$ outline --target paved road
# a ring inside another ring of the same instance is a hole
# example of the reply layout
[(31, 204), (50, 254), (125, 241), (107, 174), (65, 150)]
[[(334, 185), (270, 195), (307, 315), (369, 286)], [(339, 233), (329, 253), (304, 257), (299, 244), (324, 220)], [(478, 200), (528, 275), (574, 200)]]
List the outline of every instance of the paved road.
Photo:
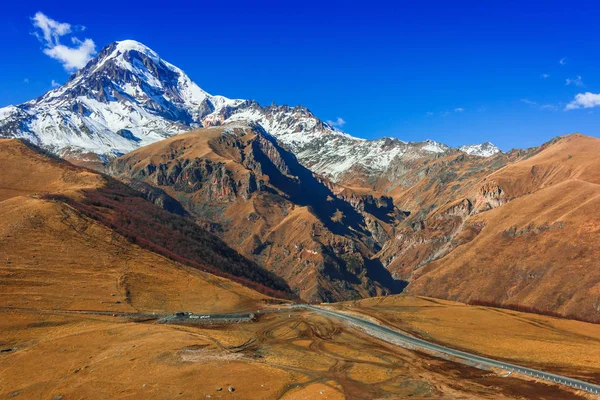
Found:
[(343, 313), (309, 305), (297, 305), (296, 307), (309, 309), (322, 314), (348, 321), (366, 330), (369, 334), (391, 342), (403, 342), (413, 347), (432, 351), (459, 358), (477, 366), (498, 368), (531, 376), (540, 379), (582, 390), (594, 394), (600, 394), (600, 386), (579, 380), (513, 364), (503, 362), (453, 349), (410, 336), (385, 326), (379, 325), (368, 320)]

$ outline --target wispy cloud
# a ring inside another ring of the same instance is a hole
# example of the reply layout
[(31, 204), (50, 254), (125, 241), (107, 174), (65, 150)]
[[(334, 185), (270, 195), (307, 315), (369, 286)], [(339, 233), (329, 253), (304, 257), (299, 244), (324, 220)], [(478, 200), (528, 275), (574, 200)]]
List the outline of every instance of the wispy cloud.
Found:
[(557, 111), (560, 107), (552, 104), (539, 104), (538, 102), (525, 98), (524, 98), (520, 100), (520, 101), (528, 105), (536, 108), (540, 110), (549, 111)]
[[(461, 107), (457, 107), (451, 111), (447, 111), (439, 112), (439, 115), (444, 117), (449, 116), (454, 113), (460, 113), (465, 111), (465, 109)], [(426, 116), (433, 116), (437, 114), (435, 113), (430, 111), (426, 113)]]
[(567, 58), (564, 57), (560, 59), (559, 62), (560, 65), (566, 65), (567, 63)]
[(582, 76), (578, 76), (574, 78), (567, 78), (566, 81), (566, 85), (572, 85), (576, 86), (581, 87), (585, 86), (582, 80)]
[(55, 88), (62, 86), (57, 82), (54, 80), (51, 81), (51, 85), (54, 89)]
[(84, 26), (73, 26), (69, 23), (59, 22), (50, 18), (41, 12), (38, 12), (31, 18), (33, 26), (37, 29), (34, 34), (44, 45), (43, 52), (50, 57), (60, 62), (66, 70), (71, 72), (81, 68), (89, 61), (96, 52), (94, 40), (86, 38), (83, 41), (75, 37), (71, 37), (71, 45), (64, 45), (60, 41), (63, 36), (79, 31), (85, 30)]
[(539, 76), (543, 79), (546, 79), (550, 77), (550, 75), (545, 73), (544, 73)]
[(592, 108), (600, 106), (600, 94), (596, 94), (589, 92), (584, 93), (580, 93), (575, 96), (574, 100), (566, 105), (565, 110), (571, 110), (583, 108)]
[(520, 100), (522, 101), (520, 102), (522, 102), (529, 105), (537, 105), (537, 102), (524, 98)]
[(28, 78), (24, 78), (23, 82), (27, 84), (29, 83), (29, 79)]
[(333, 127), (340, 128), (346, 124), (346, 122), (343, 118), (339, 117), (335, 120), (327, 120), (326, 123)]

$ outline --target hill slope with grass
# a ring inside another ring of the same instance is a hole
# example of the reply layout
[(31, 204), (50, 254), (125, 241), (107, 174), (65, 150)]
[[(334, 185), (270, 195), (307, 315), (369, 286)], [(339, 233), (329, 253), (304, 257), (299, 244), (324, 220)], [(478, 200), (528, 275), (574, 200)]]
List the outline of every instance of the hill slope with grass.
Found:
[(254, 290), (270, 295), (289, 296), (289, 289), (283, 281), (240, 255), (217, 238), (183, 217), (165, 211), (144, 199), (141, 194), (112, 179), (49, 157), (18, 140), (1, 140), (0, 145), (0, 168), (13, 172), (0, 177), (0, 221), (0, 237), (2, 304), (8, 307), (34, 307), (67, 309), (173, 311), (185, 304), (199, 310), (225, 311), (248, 307), (268, 297)]
[(600, 140), (582, 135), (575, 134), (558, 138), (544, 145), (531, 157), (505, 166), (485, 178), (485, 184), (494, 188), (496, 204), (492, 209), (469, 216), (464, 223), (464, 228), (456, 237), (453, 251), (415, 271), (408, 289), (412, 293), (424, 294), (466, 302), (481, 302), (509, 307), (521, 306), (540, 313), (553, 313), (600, 322), (600, 272), (597, 261), (600, 256), (600, 163)]

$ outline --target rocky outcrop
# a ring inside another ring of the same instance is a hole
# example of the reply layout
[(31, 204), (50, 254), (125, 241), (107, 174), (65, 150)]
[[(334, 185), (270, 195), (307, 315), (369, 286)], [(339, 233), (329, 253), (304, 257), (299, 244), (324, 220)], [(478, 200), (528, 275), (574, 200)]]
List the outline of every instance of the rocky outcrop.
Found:
[[(112, 162), (108, 169), (111, 174), (155, 188), (180, 202), (197, 224), (218, 235), (231, 246), (252, 260), (283, 277), (306, 301), (336, 301), (398, 292), (399, 285), (372, 255), (390, 238), (397, 211), (391, 198), (371, 195), (357, 196), (336, 195), (309, 170), (302, 166), (290, 152), (283, 148), (259, 126), (254, 124), (239, 124), (183, 135), (179, 138), (168, 139), (163, 147), (153, 146), (150, 152), (136, 151)], [(160, 201), (159, 192), (146, 191)]]
[(481, 186), (475, 198), (475, 206), (476, 212), (481, 212), (493, 209), (499, 207), (504, 204), (508, 201), (502, 188), (498, 184), (491, 182), (487, 182)]
[(447, 207), (445, 211), (438, 213), (434, 218), (441, 219), (450, 216), (456, 216), (464, 219), (471, 215), (473, 211), (473, 206), (472, 202), (468, 199), (463, 199), (454, 203)]
[(249, 171), (236, 180), (232, 172), (228, 170), (223, 163), (202, 159), (194, 159), (190, 160), (171, 160), (157, 165), (148, 164), (133, 171), (124, 163), (117, 161), (112, 163), (108, 172), (117, 176), (127, 174), (132, 181), (148, 180), (158, 187), (170, 187), (179, 192), (190, 194), (202, 192), (209, 201), (226, 202), (232, 202), (239, 198), (248, 199), (253, 192), (261, 189), (262, 185), (253, 172)]

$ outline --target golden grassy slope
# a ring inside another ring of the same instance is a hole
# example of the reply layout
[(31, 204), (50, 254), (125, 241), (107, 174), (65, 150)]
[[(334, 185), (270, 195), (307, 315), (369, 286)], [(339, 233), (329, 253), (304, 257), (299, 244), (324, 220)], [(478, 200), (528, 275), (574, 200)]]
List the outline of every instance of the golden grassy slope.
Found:
[(82, 215), (65, 204), (50, 202), (28, 197), (18, 197), (0, 202), (0, 252), (2, 256), (0, 266), (0, 304), (4, 307), (118, 311), (146, 311), (151, 312), (174, 311), (185, 309), (208, 312), (222, 312), (256, 308), (256, 304), (265, 297), (236, 283), (185, 266), (134, 245), (102, 225)]
[(498, 182), (509, 198), (516, 198), (568, 180), (576, 180), (598, 185), (600, 181), (600, 160), (598, 156), (600, 152), (600, 139), (578, 134), (572, 134), (557, 138), (541, 147), (535, 155), (518, 163), (510, 164), (488, 176), (486, 180)]
[[(67, 315), (56, 313), (9, 313), (0, 311), (0, 350), (12, 349), (0, 353), (0, 396), (5, 398), (18, 391), (18, 398), (49, 398), (54, 397), (96, 399), (178, 399), (220, 398), (239, 399), (311, 399), (434, 398), (520, 399), (524, 398), (569, 399), (582, 398), (574, 392), (559, 387), (513, 377), (505, 378), (493, 372), (484, 371), (407, 350), (381, 342), (332, 320), (304, 312), (270, 314), (256, 323), (224, 326), (181, 326), (130, 322), (125, 319), (90, 315)], [(228, 392), (229, 385), (236, 390), (232, 393)]]
[(506, 305), (515, 304), (530, 306), (542, 312), (552, 311), (600, 322), (600, 270), (596, 267), (600, 254), (600, 192), (600, 140), (578, 135), (571, 135), (560, 139), (530, 159), (510, 165), (490, 176), (489, 180), (494, 180), (505, 190), (507, 199), (514, 199), (503, 206), (468, 218), (467, 224), (486, 226), (477, 236), (458, 239), (466, 242), (444, 257), (427, 265), (416, 272), (414, 280), (408, 287), (408, 292), (463, 301), (484, 300)]
[(49, 158), (34, 151), (16, 139), (0, 139), (0, 169), (3, 173), (0, 182), (0, 201), (13, 197), (27, 194), (48, 192), (57, 193), (71, 192), (83, 189), (96, 188), (104, 184), (102, 176), (90, 171), (75, 167), (65, 162), (57, 161), (49, 162)]
[(73, 198), (84, 198), (83, 189), (91, 190), (101, 188), (107, 183), (106, 178), (93, 172), (73, 166), (65, 162), (49, 159), (18, 140), (1, 140), (0, 145), (0, 169), (7, 172), (0, 179), (2, 198), (0, 204), (0, 306), (9, 307), (119, 311), (178, 311), (185, 305), (200, 311), (232, 311), (257, 307), (257, 303), (267, 297), (231, 281), (190, 268), (135, 245), (105, 226), (85, 216), (65, 203), (42, 200), (38, 195), (47, 192), (65, 194)]
[(383, 298), (372, 298), (351, 302), (341, 303), (335, 306), (353, 312), (364, 313), (420, 337), (455, 348), (515, 363), (600, 383), (600, 325), (509, 310), (478, 306), (471, 306), (456, 302), (431, 298), (396, 295)]

